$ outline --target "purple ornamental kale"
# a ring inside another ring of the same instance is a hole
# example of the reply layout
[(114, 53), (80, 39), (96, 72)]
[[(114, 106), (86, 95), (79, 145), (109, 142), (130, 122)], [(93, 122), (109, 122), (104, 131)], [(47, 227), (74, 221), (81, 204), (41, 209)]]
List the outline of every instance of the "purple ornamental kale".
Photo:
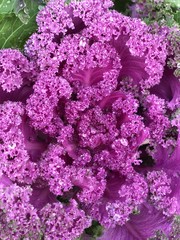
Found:
[(44, 235), (46, 240), (55, 239), (61, 239), (63, 240), (72, 239), (72, 235), (76, 238), (84, 229), (90, 226), (91, 222), (90, 218), (86, 218), (84, 211), (79, 209), (75, 200), (73, 200), (66, 206), (58, 202), (53, 194), (51, 194), (47, 186), (43, 183), (37, 182), (31, 186), (19, 186), (15, 183), (12, 183), (4, 174), (0, 179), (0, 225), (1, 229), (0, 236), (1, 239), (9, 240), (13, 239), (18, 240), (23, 238), (34, 239), (42, 239)]
[(40, 220), (38, 216), (35, 208), (29, 203), (31, 192), (31, 186), (25, 186), (19, 187), (16, 183), (12, 183), (4, 174), (0, 179), (0, 223), (1, 230), (0, 233), (0, 238), (7, 240), (15, 239), (17, 240), (23, 237), (28, 237), (36, 239), (39, 239), (40, 234), (41, 230)]
[(25, 110), (23, 104), (19, 102), (15, 102), (7, 101), (0, 105), (0, 119), (1, 123), (0, 128), (0, 137), (1, 141), (0, 148), (0, 152), (1, 156), (0, 161), (0, 173), (5, 174), (13, 181), (17, 181), (20, 183), (26, 183), (30, 184), (37, 178), (39, 174), (39, 170), (36, 162), (46, 147), (45, 143), (38, 141), (38, 137), (33, 129), (29, 126), (29, 122), (28, 118), (25, 114)]
[(29, 72), (30, 74), (30, 66), (28, 61), (18, 50), (6, 49), (5, 50), (1, 50), (0, 57), (0, 66), (1, 66), (0, 70), (0, 74), (1, 78), (0, 84), (3, 90), (9, 92), (13, 91), (17, 88), (18, 89), (20, 88), (26, 75), (28, 75)]
[(50, 0), (37, 16), (38, 31), (31, 36), (25, 47), (25, 56), (18, 51), (9, 49), (0, 51), (0, 157), (0, 207), (2, 214), (0, 218), (0, 238), (9, 240), (8, 235), (16, 239), (24, 238), (35, 239), (73, 240), (79, 237), (91, 224), (92, 220), (98, 221), (104, 228), (103, 235), (98, 239), (127, 240), (145, 240), (156, 235), (157, 230), (168, 237), (172, 236), (173, 215), (180, 214), (179, 197), (180, 123), (178, 110), (180, 106), (179, 94), (180, 90), (180, 83), (171, 69), (166, 66), (167, 59), (171, 56), (168, 50), (168, 42), (164, 33), (152, 33), (152, 29), (139, 19), (127, 17), (111, 9), (113, 3), (109, 0), (93, 0), (73, 1), (69, 4), (61, 0)]
[(2, 49), (4, 50), (0, 50), (0, 103), (3, 103), (5, 101), (18, 101), (25, 102), (26, 100), (32, 92), (32, 87), (34, 79), (36, 75), (36, 72), (31, 62), (29, 62), (27, 58), (21, 53), (17, 50), (13, 49)]

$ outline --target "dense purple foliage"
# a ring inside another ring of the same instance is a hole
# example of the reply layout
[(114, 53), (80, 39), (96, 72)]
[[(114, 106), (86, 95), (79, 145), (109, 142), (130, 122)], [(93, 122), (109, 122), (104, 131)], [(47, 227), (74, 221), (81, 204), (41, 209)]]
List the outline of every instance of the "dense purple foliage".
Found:
[(111, 9), (113, 3), (109, 0), (93, 0), (73, 1), (68, 5), (62, 0), (51, 0), (37, 15), (38, 31), (32, 35), (26, 44), (24, 55), (17, 50), (8, 49), (0, 51), (0, 217), (0, 239), (6, 240), (17, 239), (73, 240), (79, 237), (91, 224), (92, 219), (98, 221), (105, 229), (102, 240), (144, 240), (155, 235), (160, 230), (169, 235), (172, 229), (173, 216), (180, 213), (180, 185), (179, 181), (180, 167), (180, 119), (178, 113), (180, 105), (180, 83), (171, 70), (167, 68), (168, 48), (165, 34), (155, 33), (139, 19), (127, 17)]

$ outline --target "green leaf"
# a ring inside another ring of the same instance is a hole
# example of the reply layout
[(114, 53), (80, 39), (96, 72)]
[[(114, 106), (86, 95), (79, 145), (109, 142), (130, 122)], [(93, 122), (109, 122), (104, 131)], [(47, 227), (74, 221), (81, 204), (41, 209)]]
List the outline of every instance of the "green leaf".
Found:
[[(39, 10), (39, 4), (37, 0), (22, 0), (24, 1), (16, 0), (0, 0), (0, 48), (18, 48), (22, 49), (26, 41), (32, 33), (36, 31), (37, 27), (36, 20), (36, 16)], [(10, 4), (11, 2), (11, 6), (10, 8)]]
[(17, 1), (18, 0), (0, 0), (0, 14), (7, 14), (12, 13), (14, 8)]
[(180, 6), (180, 1), (178, 0), (166, 0), (166, 2), (168, 2), (172, 4), (173, 4), (179, 8)]
[(26, 0), (16, 0), (16, 3), (14, 8), (14, 12), (16, 16), (20, 19), (22, 23), (27, 24), (30, 18), (28, 6), (26, 3)]
[(0, 0), (0, 14), (4, 15), (8, 14), (15, 13), (15, 14), (24, 24), (28, 23), (29, 17), (30, 19), (28, 7), (26, 3), (27, 0), (10, 0), (6, 1), (4, 0)]
[(126, 15), (129, 15), (130, 13), (130, 11), (129, 6), (133, 4), (133, 0), (113, 0), (114, 4), (114, 5), (113, 9), (117, 10), (117, 11), (122, 13)]
[(178, 12), (174, 15), (174, 19), (180, 26), (180, 12)]
[(85, 233), (91, 236), (92, 240), (96, 239), (96, 238), (101, 236), (102, 234), (103, 228), (99, 223), (99, 222), (93, 220), (92, 223), (92, 224), (89, 228), (85, 229)]

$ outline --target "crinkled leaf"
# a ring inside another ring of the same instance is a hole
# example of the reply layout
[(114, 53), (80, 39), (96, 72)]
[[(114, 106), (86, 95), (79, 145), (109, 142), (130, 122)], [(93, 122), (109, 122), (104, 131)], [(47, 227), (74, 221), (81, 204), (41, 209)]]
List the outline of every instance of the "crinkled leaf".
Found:
[(37, 27), (36, 20), (36, 16), (39, 10), (39, 1), (35, 0), (22, 0), (24, 1), (18, 0), (10, 1), (12, 5), (10, 6), (6, 4), (10, 2), (7, 0), (0, 0), (1, 1), (0, 8), (0, 36), (1, 34), (0, 43), (0, 48), (23, 48), (24, 44), (31, 34), (35, 31)]

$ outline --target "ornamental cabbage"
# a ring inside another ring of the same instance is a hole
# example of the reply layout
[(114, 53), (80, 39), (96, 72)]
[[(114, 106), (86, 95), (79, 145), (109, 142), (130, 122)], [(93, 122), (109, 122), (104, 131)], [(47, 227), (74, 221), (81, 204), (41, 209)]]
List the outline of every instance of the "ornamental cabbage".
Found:
[(176, 237), (173, 231), (173, 216), (180, 214), (179, 158), (180, 154), (180, 117), (178, 112), (180, 105), (180, 82), (167, 65), (167, 61), (171, 56), (167, 38), (168, 30), (156, 31), (139, 19), (125, 16), (112, 9), (113, 4), (111, 0), (92, 0), (72, 1), (69, 5), (63, 0), (50, 0), (37, 16), (38, 31), (29, 38), (24, 48), (24, 54), (14, 49), (0, 50), (0, 200), (0, 238), (4, 240), (19, 239), (71, 240), (76, 239), (82, 235), (82, 239), (90, 239), (87, 229), (91, 226), (92, 221), (97, 221), (104, 229), (101, 240), (144, 240), (155, 236), (159, 230), (162, 236)]

